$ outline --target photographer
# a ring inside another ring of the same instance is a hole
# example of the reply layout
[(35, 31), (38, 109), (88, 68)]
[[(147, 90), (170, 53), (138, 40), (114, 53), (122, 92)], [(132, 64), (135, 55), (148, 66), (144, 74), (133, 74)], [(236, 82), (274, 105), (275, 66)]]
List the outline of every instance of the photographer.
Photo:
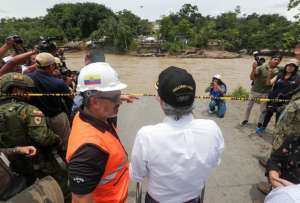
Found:
[[(269, 94), (268, 97), (270, 99), (290, 99), (292, 95), (288, 94), (299, 86), (300, 82), (300, 78), (298, 74), (297, 75), (298, 68), (297, 63), (296, 61), (291, 59), (285, 66), (283, 72), (272, 78), (272, 72), (270, 68), (269, 71), (267, 79), (267, 84), (269, 85), (273, 85), (272, 89)], [(264, 118), (263, 124), (262, 127), (256, 129), (256, 133), (259, 134), (263, 133), (269, 122), (274, 113), (276, 113), (276, 123), (282, 111), (287, 103), (271, 101), (267, 103), (266, 114)]]
[(0, 76), (1, 76), (7, 73), (12, 72), (23, 72), (21, 65), (22, 64), (29, 58), (33, 55), (37, 54), (38, 52), (37, 50), (33, 50), (15, 56), (10, 59), (1, 67), (0, 72)]
[(52, 94), (63, 94), (60, 97), (56, 96), (44, 96), (34, 97), (32, 103), (36, 106), (48, 117), (49, 117), (48, 122), (49, 127), (57, 134), (66, 142), (69, 134), (70, 129), (70, 125), (67, 114), (70, 112), (73, 103), (72, 98), (70, 95), (70, 91), (68, 87), (63, 80), (55, 78), (53, 75), (53, 71), (54, 71), (56, 67), (55, 62), (55, 58), (51, 54), (47, 53), (41, 53), (37, 55), (36, 60), (38, 66), (37, 70), (27, 75), (35, 82), (35, 93)]
[[(253, 84), (251, 88), (250, 97), (251, 99), (256, 98), (266, 98), (272, 86), (267, 84), (267, 78), (270, 70), (271, 74), (272, 78), (273, 77), (279, 73), (279, 69), (278, 66), (282, 60), (282, 56), (278, 54), (274, 54), (276, 55), (273, 55), (268, 63), (259, 66), (258, 67), (257, 62), (254, 62), (252, 66), (252, 70), (250, 74), (250, 78), (253, 82)], [(255, 102), (254, 100), (249, 100), (248, 105), (246, 110), (244, 119), (241, 123), (241, 125), (246, 125), (248, 122), (250, 115), (252, 109)], [(266, 103), (260, 103), (260, 115), (257, 126), (258, 128), (262, 126), (263, 120), (265, 116), (266, 107)]]
[(214, 113), (217, 107), (217, 111), (216, 113), (219, 118), (223, 118), (225, 114), (226, 110), (226, 102), (218, 97), (222, 97), (226, 94), (227, 90), (225, 83), (223, 83), (221, 79), (221, 75), (217, 74), (213, 76), (211, 84), (205, 91), (205, 92), (209, 92), (210, 96), (213, 97), (210, 102), (209, 105), (209, 113)]
[(22, 45), (23, 41), (20, 37), (15, 35), (7, 38), (5, 43), (0, 49), (0, 57), (2, 58), (6, 53), (9, 49), (14, 48), (15, 52), (18, 55), (5, 57), (6, 59), (7, 60), (2, 59), (0, 72), (0, 76), (6, 74), (4, 73), (13, 72), (23, 72), (24, 67), (25, 68), (22, 64), (26, 63), (31, 56), (35, 55), (38, 51), (35, 49), (31, 51), (26, 51), (26, 50)]

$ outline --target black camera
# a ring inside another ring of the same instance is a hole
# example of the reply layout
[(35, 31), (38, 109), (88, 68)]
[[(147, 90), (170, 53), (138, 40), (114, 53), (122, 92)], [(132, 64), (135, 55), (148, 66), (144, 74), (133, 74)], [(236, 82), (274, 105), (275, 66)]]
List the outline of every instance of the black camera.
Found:
[(254, 53), (253, 51), (253, 55), (255, 60), (257, 64), (257, 66), (260, 66), (264, 64), (266, 60), (264, 59), (266, 58), (259, 57), (260, 55), (261, 54), (257, 51), (255, 51)]
[(56, 52), (57, 48), (56, 44), (52, 41), (60, 41), (64, 39), (63, 36), (53, 36), (49, 37), (40, 37), (41, 41), (40, 42), (37, 46), (37, 49), (41, 52), (45, 52), (52, 53)]
[(69, 76), (70, 77), (72, 73), (72, 71), (67, 68), (68, 67), (63, 66), (61, 68), (60, 66), (60, 71), (62, 75), (67, 76)]
[(13, 39), (13, 41), (17, 44), (22, 44), (23, 42), (22, 38), (21, 37), (17, 35), (15, 35), (7, 37), (7, 40)]

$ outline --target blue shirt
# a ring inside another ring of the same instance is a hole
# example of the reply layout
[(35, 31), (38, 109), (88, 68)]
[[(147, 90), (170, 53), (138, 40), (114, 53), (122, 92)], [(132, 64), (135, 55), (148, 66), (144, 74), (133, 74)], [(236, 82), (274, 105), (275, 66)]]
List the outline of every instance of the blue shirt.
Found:
[[(70, 113), (69, 112), (72, 105), (72, 101), (71, 98), (64, 96), (66, 97), (54, 96), (37, 96), (31, 98), (32, 104), (39, 108), (46, 116), (51, 117), (55, 116), (62, 112)], [(27, 75), (34, 81), (35, 85), (34, 92), (37, 93), (70, 93), (70, 91), (68, 87), (64, 82), (63, 80), (59, 79), (56, 78), (46, 72), (42, 70), (37, 70)]]
[(225, 93), (226, 95), (226, 86), (223, 84), (220, 85), (220, 86), (222, 90), (222, 92), (215, 90), (212, 88), (211, 87), (209, 91), (210, 95), (210, 96), (215, 97), (220, 97), (224, 96)]

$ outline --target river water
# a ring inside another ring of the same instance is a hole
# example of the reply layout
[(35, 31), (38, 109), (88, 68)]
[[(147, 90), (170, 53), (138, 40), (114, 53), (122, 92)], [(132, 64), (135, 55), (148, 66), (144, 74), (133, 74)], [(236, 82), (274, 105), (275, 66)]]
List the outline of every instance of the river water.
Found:
[[(164, 69), (170, 66), (175, 66), (187, 69), (193, 76), (197, 85), (197, 95), (205, 95), (204, 90), (209, 84), (213, 75), (216, 74), (221, 74), (224, 82), (227, 84), (228, 92), (232, 92), (236, 88), (241, 86), (249, 90), (250, 86), (250, 81), (249, 76), (251, 69), (251, 65), (253, 62), (253, 57), (247, 57), (235, 59), (187, 59), (179, 58), (157, 57), (138, 57), (123, 55), (106, 54), (106, 61), (110, 63), (117, 71), (121, 80), (122, 81), (128, 84), (128, 88), (124, 91), (127, 93), (155, 93), (154, 85), (157, 80), (159, 73)], [(71, 53), (66, 53), (67, 64), (71, 70), (80, 70), (84, 65), (84, 58), (85, 52), (73, 52)]]

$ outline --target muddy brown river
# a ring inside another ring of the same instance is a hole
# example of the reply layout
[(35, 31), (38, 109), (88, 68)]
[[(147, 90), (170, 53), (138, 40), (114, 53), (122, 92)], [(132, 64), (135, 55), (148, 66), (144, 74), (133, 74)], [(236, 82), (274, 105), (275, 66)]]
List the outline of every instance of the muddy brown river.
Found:
[[(128, 88), (124, 92), (131, 93), (155, 93), (154, 85), (157, 79), (159, 74), (163, 69), (173, 65), (187, 69), (193, 76), (197, 84), (197, 95), (205, 95), (204, 90), (209, 84), (213, 75), (216, 74), (221, 74), (225, 83), (227, 84), (228, 92), (231, 92), (239, 86), (249, 89), (250, 87), (250, 81), (249, 76), (251, 69), (251, 65), (253, 62), (253, 57), (247, 57), (235, 59), (186, 59), (178, 58), (156, 57), (138, 57), (123, 55), (106, 54), (106, 61), (110, 63), (117, 71), (122, 81), (128, 84)], [(70, 69), (80, 70), (84, 65), (84, 56), (85, 52), (75, 52), (71, 53), (66, 53), (67, 63)]]

